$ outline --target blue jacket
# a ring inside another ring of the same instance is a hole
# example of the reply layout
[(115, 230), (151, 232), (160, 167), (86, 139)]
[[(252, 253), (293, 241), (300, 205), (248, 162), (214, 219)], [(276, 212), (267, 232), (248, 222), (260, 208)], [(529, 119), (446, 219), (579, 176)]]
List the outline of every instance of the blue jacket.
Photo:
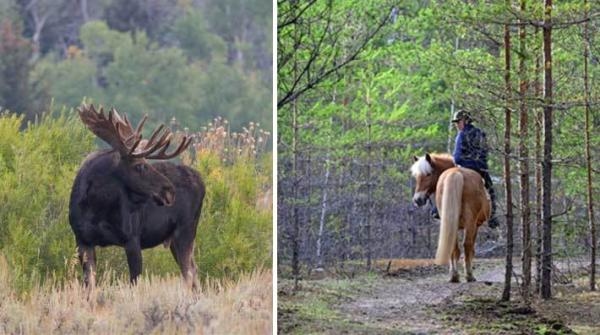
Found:
[(488, 169), (487, 160), (487, 149), (485, 141), (485, 133), (478, 128), (470, 124), (466, 124), (463, 130), (458, 132), (455, 143), (455, 149), (453, 155), (455, 164), (468, 168), (480, 171)]

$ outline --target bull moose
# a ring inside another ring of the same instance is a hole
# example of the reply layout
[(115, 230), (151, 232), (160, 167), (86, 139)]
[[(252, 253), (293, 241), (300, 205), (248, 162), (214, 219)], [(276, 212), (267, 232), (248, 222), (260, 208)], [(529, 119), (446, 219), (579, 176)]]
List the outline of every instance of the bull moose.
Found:
[(79, 259), (83, 269), (85, 286), (95, 287), (96, 258), (95, 246), (118, 246), (125, 247), (131, 282), (135, 283), (142, 269), (142, 249), (151, 248), (162, 243), (169, 246), (187, 284), (193, 288), (197, 288), (197, 272), (193, 256), (195, 236), (205, 191), (201, 176), (192, 168), (167, 162), (149, 164), (147, 160), (166, 160), (177, 156), (191, 144), (191, 138), (185, 135), (174, 151), (167, 153), (173, 134), (161, 124), (146, 141), (141, 133), (146, 117), (142, 118), (135, 131), (126, 116), (121, 117), (114, 108), (109, 111), (107, 118), (102, 108), (97, 112), (93, 105), (89, 106), (84, 104), (78, 110), (80, 118), (90, 131), (110, 145), (111, 149), (102, 150), (91, 153), (84, 161), (76, 176), (70, 197), (69, 220), (75, 236)]

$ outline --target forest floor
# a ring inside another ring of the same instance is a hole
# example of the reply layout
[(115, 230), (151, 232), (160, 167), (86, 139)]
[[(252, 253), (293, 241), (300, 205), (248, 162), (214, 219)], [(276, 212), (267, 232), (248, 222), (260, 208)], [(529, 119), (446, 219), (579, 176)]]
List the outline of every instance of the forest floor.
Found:
[[(375, 263), (376, 272), (362, 273), (348, 269), (343, 273), (328, 273), (321, 279), (300, 281), (300, 291), (293, 291), (293, 281), (281, 279), (278, 284), (278, 333), (283, 334), (600, 334), (600, 293), (589, 291), (584, 266), (568, 262), (558, 262), (554, 272), (553, 299), (546, 301), (533, 299), (530, 309), (521, 304), (517, 283), (513, 282), (510, 302), (501, 302), (505, 269), (504, 259), (475, 259), (474, 274), (478, 281), (471, 283), (462, 282), (457, 284), (448, 282), (447, 268), (433, 265), (431, 260), (394, 260), (391, 264), (386, 259)], [(520, 262), (514, 266), (514, 272), (520, 273)]]

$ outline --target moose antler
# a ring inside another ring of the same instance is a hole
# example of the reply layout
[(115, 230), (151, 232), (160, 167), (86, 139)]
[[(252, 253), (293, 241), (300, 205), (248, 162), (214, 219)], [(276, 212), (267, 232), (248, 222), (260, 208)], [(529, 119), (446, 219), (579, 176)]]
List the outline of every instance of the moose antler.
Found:
[[(165, 128), (162, 123), (152, 134), (149, 140), (141, 140), (131, 151), (131, 156), (138, 158), (156, 159), (165, 160), (175, 157), (185, 150), (191, 144), (192, 138), (184, 135), (177, 149), (170, 153), (166, 153), (173, 135), (171, 131)], [(120, 119), (123, 126), (118, 129), (123, 129), (122, 135), (129, 137), (132, 137), (140, 133), (140, 140), (141, 138), (141, 130), (146, 117), (142, 120), (135, 131), (134, 130), (125, 114), (124, 118)], [(119, 116), (117, 112), (113, 108), (115, 115)], [(136, 147), (140, 149), (139, 151), (135, 151)]]
[(191, 137), (184, 136), (176, 150), (168, 154), (166, 152), (173, 135), (169, 129), (165, 128), (162, 124), (154, 130), (149, 140), (143, 140), (143, 145), (139, 146), (142, 141), (142, 129), (147, 117), (146, 115), (134, 130), (126, 115), (122, 118), (114, 108), (110, 110), (107, 118), (102, 107), (97, 112), (93, 105), (89, 106), (83, 104), (78, 110), (82, 122), (97, 136), (106, 142), (123, 156), (129, 156), (135, 158), (162, 159), (169, 159), (178, 155), (188, 147), (191, 143)]

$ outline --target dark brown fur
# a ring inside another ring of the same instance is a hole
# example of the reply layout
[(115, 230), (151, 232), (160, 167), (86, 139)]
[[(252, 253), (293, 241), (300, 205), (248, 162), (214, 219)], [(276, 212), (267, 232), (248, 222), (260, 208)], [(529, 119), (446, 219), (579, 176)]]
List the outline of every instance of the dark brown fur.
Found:
[(121, 246), (125, 248), (130, 272), (130, 281), (135, 282), (142, 269), (142, 259), (141, 250), (170, 241), (170, 247), (186, 281), (192, 288), (196, 286), (196, 266), (193, 259), (194, 240), (205, 191), (202, 181), (198, 173), (190, 168), (166, 162), (162, 162), (150, 165), (143, 159), (124, 159), (116, 151), (102, 151), (90, 155), (83, 164), (75, 179), (71, 194), (69, 218), (75, 236), (86, 284), (93, 286), (96, 265), (95, 246)]

